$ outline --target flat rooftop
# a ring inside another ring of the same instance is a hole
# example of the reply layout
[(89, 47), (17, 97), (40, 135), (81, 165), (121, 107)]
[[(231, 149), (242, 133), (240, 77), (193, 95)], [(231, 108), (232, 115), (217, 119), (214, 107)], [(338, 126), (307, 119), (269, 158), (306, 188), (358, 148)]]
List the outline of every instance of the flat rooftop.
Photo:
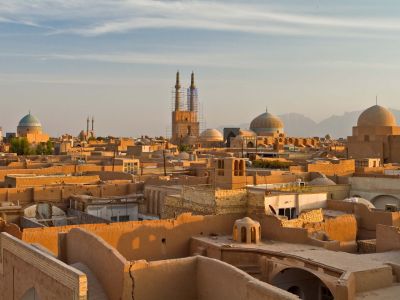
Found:
[(386, 264), (391, 262), (396, 263), (400, 263), (400, 251), (396, 251), (383, 253), (365, 254), (355, 254), (343, 252), (330, 251), (323, 248), (310, 245), (294, 244), (277, 241), (264, 240), (257, 244), (247, 244), (234, 242), (231, 236), (225, 236), (207, 237), (197, 236), (192, 238), (217, 247), (244, 250), (254, 250), (271, 254), (281, 255), (289, 257), (296, 257), (300, 259), (329, 267), (345, 272), (354, 272), (371, 270), (387, 266)]

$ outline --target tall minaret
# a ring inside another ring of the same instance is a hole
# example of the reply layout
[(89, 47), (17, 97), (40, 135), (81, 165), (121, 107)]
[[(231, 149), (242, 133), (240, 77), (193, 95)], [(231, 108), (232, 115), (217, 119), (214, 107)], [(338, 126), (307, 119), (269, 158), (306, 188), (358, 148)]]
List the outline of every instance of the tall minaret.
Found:
[(190, 111), (195, 111), (194, 95), (196, 87), (194, 81), (194, 73), (192, 70), (191, 77), (190, 94), (190, 104), (189, 102)]
[(93, 133), (94, 131), (94, 118), (92, 115), (92, 120), (91, 123), (92, 123), (91, 126), (92, 124), (91, 129)]
[(180, 109), (180, 91), (181, 87), (179, 77), (179, 70), (176, 74), (175, 94), (175, 111), (179, 111)]
[(86, 133), (88, 137), (89, 134), (89, 127), (90, 119), (88, 115), (87, 120), (87, 130)]

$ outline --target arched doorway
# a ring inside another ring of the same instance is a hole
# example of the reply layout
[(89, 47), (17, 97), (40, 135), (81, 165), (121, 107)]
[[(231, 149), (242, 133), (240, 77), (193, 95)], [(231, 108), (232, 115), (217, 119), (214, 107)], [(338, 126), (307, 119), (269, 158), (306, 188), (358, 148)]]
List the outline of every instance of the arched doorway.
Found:
[(389, 205), (393, 205), (397, 206), (398, 210), (400, 207), (400, 200), (397, 198), (393, 196), (389, 195), (379, 195), (372, 199), (371, 202), (377, 209), (385, 209), (385, 206), (391, 204)]
[(298, 268), (287, 268), (278, 273), (271, 281), (271, 284), (279, 288), (283, 289), (296, 295), (301, 299), (308, 300), (333, 300), (334, 298), (332, 293), (322, 280), (312, 273), (308, 271)]

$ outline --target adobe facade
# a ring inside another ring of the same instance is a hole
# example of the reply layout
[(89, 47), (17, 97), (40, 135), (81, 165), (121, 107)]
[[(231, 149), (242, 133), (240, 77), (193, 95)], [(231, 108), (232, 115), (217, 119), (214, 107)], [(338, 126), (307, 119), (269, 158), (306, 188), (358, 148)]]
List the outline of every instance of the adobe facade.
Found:
[(379, 158), (383, 163), (400, 162), (400, 129), (393, 114), (387, 109), (379, 105), (375, 105), (364, 111), (359, 117), (357, 124), (357, 126), (353, 127), (353, 135), (348, 137), (348, 157), (357, 159), (360, 158)]

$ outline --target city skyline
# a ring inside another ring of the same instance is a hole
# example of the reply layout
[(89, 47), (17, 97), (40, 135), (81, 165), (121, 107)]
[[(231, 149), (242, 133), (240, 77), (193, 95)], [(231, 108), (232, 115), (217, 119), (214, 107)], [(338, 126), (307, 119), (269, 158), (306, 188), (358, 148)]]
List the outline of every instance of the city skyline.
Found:
[(54, 136), (68, 133), (76, 135), (84, 128), (87, 115), (96, 116), (96, 130), (101, 135), (137, 136), (142, 134), (164, 135), (170, 122), (170, 104), (175, 72), (180, 69), (182, 85), (186, 87), (190, 84), (190, 72), (194, 70), (208, 128), (248, 122), (268, 107), (275, 115), (296, 112), (318, 121), (335, 114), (365, 109), (375, 103), (375, 95), (379, 95), (379, 103), (384, 106), (398, 109), (397, 99), (399, 90), (396, 80), (400, 72), (400, 62), (398, 53), (400, 24), (396, 18), (400, 9), (400, 5), (393, 1), (363, 1), (362, 6), (356, 1), (299, 1), (294, 4), (290, 1), (281, 1), (277, 4), (271, 1), (190, 1), (76, 1), (65, 3), (58, 1), (26, 1), (19, 3), (4, 0), (0, 7), (0, 36), (4, 42), (0, 55), (0, 96), (5, 107), (1, 114), (1, 125), (5, 131), (15, 131), (19, 119), (31, 110), (41, 121), (47, 132)]

